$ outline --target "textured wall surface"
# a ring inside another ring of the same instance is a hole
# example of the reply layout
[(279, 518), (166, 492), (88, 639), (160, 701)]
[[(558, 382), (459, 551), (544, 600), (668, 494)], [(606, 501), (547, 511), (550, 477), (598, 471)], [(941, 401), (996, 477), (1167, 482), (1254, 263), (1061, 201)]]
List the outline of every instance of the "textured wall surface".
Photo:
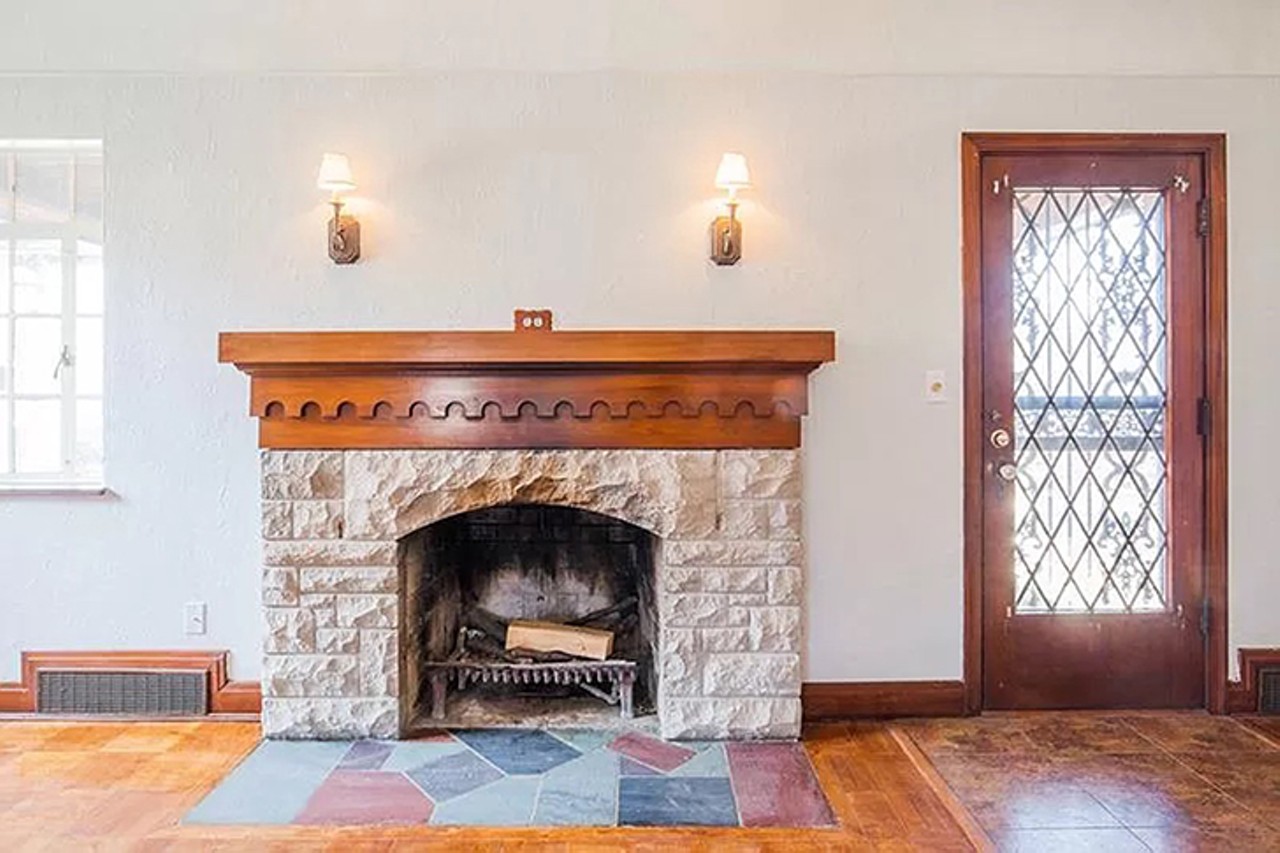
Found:
[[(107, 477), (113, 500), (0, 499), (0, 679), (16, 678), (20, 648), (231, 648), (233, 678), (259, 676), (261, 636), (258, 462), (244, 376), (214, 361), (218, 330), (260, 328), (508, 328), (514, 306), (555, 308), (558, 327), (834, 327), (839, 361), (816, 372), (805, 438), (807, 680), (955, 678), (961, 674), (961, 334), (958, 135), (965, 130), (1209, 130), (1230, 134), (1231, 643), (1280, 646), (1270, 602), (1280, 599), (1280, 578), (1269, 533), (1280, 511), (1272, 454), (1280, 401), (1260, 392), (1280, 356), (1280, 241), (1274, 240), (1274, 200), (1280, 196), (1280, 77), (1274, 77), (1275, 3), (1009, 3), (943, 4), (738, 2), (724, 31), (716, 4), (548, 3), (527, 27), (506, 3), (465, 4), (477, 17), (430, 18), (430, 29), (407, 6), (444, 10), (449, 4), (376, 3), (341, 29), (303, 3), (213, 4), (172, 4), (137, 0), (111, 5), (64, 1), (22, 5), (0, 30), (0, 137), (104, 137), (107, 181)], [(335, 268), (324, 255), (325, 200), (313, 184), (322, 151), (349, 152), (361, 187), (351, 207), (364, 223), (365, 257), (354, 267)], [(706, 262), (706, 227), (716, 210), (715, 163), (726, 148), (748, 153), (756, 185), (742, 206), (746, 246), (742, 264), (720, 270)], [(209, 602), (209, 635), (182, 635), (182, 603)], [(952, 398), (940, 406), (923, 402), (923, 373), (947, 370)], [(1124, 27), (1084, 27), (1099, 7)], [(301, 521), (323, 529), (332, 519), (317, 505)], [(378, 74), (329, 74), (384, 60)]]
[(655, 563), (658, 622), (658, 714), (664, 738), (796, 738), (800, 729), (802, 567), (800, 454), (796, 451), (512, 451), (425, 451), (269, 452), (263, 453), (264, 617), (263, 729), (271, 737), (392, 737), (401, 729), (397, 540), (443, 518), (481, 508), (514, 503), (572, 506), (615, 517), (647, 529), (662, 539)]

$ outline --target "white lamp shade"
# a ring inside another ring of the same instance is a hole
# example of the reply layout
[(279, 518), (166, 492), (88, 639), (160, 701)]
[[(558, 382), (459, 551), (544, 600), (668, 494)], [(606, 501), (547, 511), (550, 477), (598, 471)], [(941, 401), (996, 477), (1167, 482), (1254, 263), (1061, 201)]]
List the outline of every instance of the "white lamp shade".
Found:
[(751, 187), (750, 176), (745, 155), (735, 152), (728, 152), (723, 155), (716, 173), (715, 183), (718, 188), (733, 191)]
[(321, 189), (336, 193), (355, 190), (356, 186), (352, 175), (348, 158), (345, 154), (337, 153), (324, 153), (317, 180), (317, 186)]

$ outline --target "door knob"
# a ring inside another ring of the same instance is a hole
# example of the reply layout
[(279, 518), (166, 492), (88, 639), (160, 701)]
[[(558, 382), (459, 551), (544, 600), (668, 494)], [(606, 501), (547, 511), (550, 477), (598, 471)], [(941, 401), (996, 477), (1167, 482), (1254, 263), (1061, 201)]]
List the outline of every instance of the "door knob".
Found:
[(1009, 432), (1003, 428), (997, 428), (990, 433), (989, 440), (992, 446), (997, 449), (1003, 449), (1009, 446), (1011, 439)]
[(997, 475), (1003, 480), (1010, 483), (1016, 479), (1017, 471), (1016, 465), (1007, 462), (999, 465), (997, 469)]

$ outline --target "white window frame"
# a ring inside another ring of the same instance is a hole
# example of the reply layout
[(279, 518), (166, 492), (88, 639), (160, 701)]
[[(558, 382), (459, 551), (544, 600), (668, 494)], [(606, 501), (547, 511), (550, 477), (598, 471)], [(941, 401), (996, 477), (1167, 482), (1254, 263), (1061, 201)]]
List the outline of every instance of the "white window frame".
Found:
[[(0, 243), (7, 247), (7, 254), (0, 259), (12, 274), (18, 240), (58, 241), (61, 245), (62, 292), (60, 314), (19, 313), (15, 304), (16, 288), (11, 276), (1, 286), (9, 287), (7, 314), (0, 314), (0, 324), (7, 325), (7, 362), (9, 374), (0, 394), (0, 405), (7, 408), (8, 437), (5, 446), (8, 456), (0, 470), (0, 493), (77, 493), (102, 494), (106, 492), (102, 470), (89, 475), (75, 468), (77, 425), (77, 401), (96, 400), (102, 405), (105, 388), (95, 394), (77, 393), (75, 372), (78, 312), (76, 279), (79, 241), (104, 244), (104, 224), (86, 223), (74, 215), (66, 222), (0, 222)], [(64, 362), (48, 365), (51, 371), (57, 369), (60, 382), (57, 393), (34, 394), (17, 392), (15, 381), (17, 319), (36, 318), (61, 318)], [(53, 400), (61, 401), (60, 438), (61, 470), (57, 472), (17, 473), (16, 401)], [(3, 189), (12, 201), (16, 179), (17, 153), (77, 154), (81, 152), (102, 155), (102, 140), (0, 140), (0, 177)], [(71, 168), (69, 200), (76, 200), (77, 169)]]

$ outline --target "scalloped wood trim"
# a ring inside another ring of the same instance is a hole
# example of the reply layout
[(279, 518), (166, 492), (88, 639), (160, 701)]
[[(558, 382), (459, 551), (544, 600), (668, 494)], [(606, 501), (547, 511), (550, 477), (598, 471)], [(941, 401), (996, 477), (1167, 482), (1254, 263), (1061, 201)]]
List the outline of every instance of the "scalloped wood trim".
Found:
[(338, 332), (222, 333), (219, 360), (232, 362), (251, 377), (250, 414), (260, 419), (260, 446), (285, 449), (330, 448), (796, 448), (801, 442), (800, 420), (808, 411), (807, 374), (834, 357), (834, 334), (827, 332), (556, 332)]

